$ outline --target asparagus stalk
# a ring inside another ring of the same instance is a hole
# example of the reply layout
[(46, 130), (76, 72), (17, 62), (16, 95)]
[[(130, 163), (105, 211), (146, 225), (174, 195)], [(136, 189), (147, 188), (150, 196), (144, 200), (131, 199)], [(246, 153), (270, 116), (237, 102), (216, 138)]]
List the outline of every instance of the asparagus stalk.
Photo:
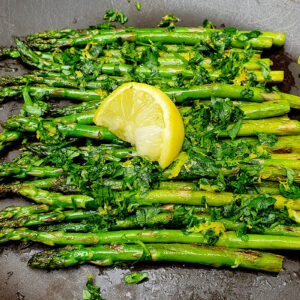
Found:
[(254, 159), (254, 161), (258, 161), (261, 165), (266, 166), (284, 166), (290, 168), (294, 170), (300, 170), (300, 161), (296, 160), (286, 159), (264, 159), (266, 160), (258, 159)]
[[(17, 207), (10, 207), (6, 208), (0, 212), (0, 227), (27, 227), (39, 225), (45, 225), (51, 223), (75, 220), (88, 220), (90, 225), (97, 225), (98, 219), (105, 211), (102, 209), (96, 211), (74, 210), (62, 211), (59, 207), (59, 209), (42, 204), (43, 205), (36, 205)], [(112, 215), (111, 224), (106, 224), (111, 226), (112, 229), (126, 228), (139, 227), (143, 226), (143, 222), (141, 222), (141, 214), (147, 215), (144, 221), (147, 226), (166, 224), (170, 222), (174, 217), (173, 212), (181, 208), (182, 207), (168, 204), (168, 205), (159, 207), (144, 207), (137, 209), (141, 212), (139, 213), (118, 219), (119, 217), (117, 211), (112, 211)], [(191, 207), (185, 206), (184, 211), (193, 213), (194, 214), (200, 214), (207, 213), (207, 209), (200, 207)], [(181, 219), (182, 223), (184, 223), (184, 215)]]
[(75, 211), (69, 210), (71, 211), (64, 211), (61, 210), (57, 211), (53, 211), (46, 213), (39, 213), (27, 215), (20, 217), (9, 218), (4, 216), (3, 217), (2, 221), (0, 221), (0, 227), (12, 228), (19, 227), (28, 227), (32, 226), (49, 224), (57, 222), (69, 221), (78, 220), (88, 219), (92, 217), (96, 217), (99, 216), (99, 212), (95, 211), (91, 211), (79, 210)]
[(87, 223), (86, 222), (78, 223), (66, 222), (68, 223), (60, 223), (52, 225), (43, 225), (38, 227), (39, 232), (40, 231), (44, 231), (48, 232), (55, 231), (74, 232), (94, 232), (92, 231), (96, 228), (95, 224)]
[(19, 139), (20, 138), (22, 134), (20, 132), (16, 131), (3, 131), (0, 135), (0, 151), (9, 146)]
[[(272, 101), (260, 103), (244, 105), (240, 108), (244, 113), (244, 119), (246, 120), (257, 119), (261, 119), (271, 117), (280, 116), (285, 114), (289, 112), (290, 108), (288, 101), (283, 100), (279, 101)], [(59, 123), (67, 124), (71, 123), (88, 124), (93, 124), (93, 119), (95, 110), (89, 111), (57, 118), (52, 121)], [(187, 111), (190, 107), (184, 107), (179, 109), (181, 111)]]
[(10, 48), (4, 48), (0, 49), (0, 58), (5, 57), (7, 56), (12, 58), (16, 58), (20, 57), (20, 54), (18, 50), (12, 47)]
[(93, 101), (83, 102), (79, 104), (66, 106), (52, 107), (49, 112), (50, 112), (50, 115), (54, 117), (62, 117), (70, 115), (79, 113), (83, 113), (89, 111), (97, 109), (101, 103), (101, 100), (97, 100)]
[[(300, 134), (300, 122), (296, 120), (285, 120), (278, 118), (270, 118), (267, 123), (264, 119), (254, 120), (249, 120), (243, 121), (242, 125), (237, 135), (238, 136), (252, 136), (258, 133), (265, 133), (277, 135), (281, 136), (282, 135), (296, 135)], [(224, 137), (228, 137), (228, 131), (222, 131), (219, 136)], [(230, 129), (231, 125), (227, 128)]]
[(32, 185), (36, 187), (36, 188), (47, 189), (64, 193), (77, 193), (79, 192), (79, 188), (75, 185), (71, 183), (68, 183), (68, 181), (67, 177), (63, 176), (58, 176), (60, 177), (48, 178), (39, 179), (35, 180), (25, 181), (21, 183), (17, 184), (13, 183), (13, 184), (4, 185), (0, 186), (0, 192), (5, 191), (10, 192), (15, 190), (16, 189), (16, 185), (19, 186)]
[[(58, 47), (75, 46), (81, 47), (86, 45), (91, 42), (96, 43), (100, 43), (103, 45), (115, 42), (118, 40), (146, 43), (150, 41), (154, 43), (159, 42), (166, 44), (175, 44), (194, 45), (198, 43), (210, 41), (212, 35), (208, 32), (175, 32), (159, 31), (151, 29), (147, 30), (136, 30), (129, 32), (121, 31), (107, 31), (105, 34), (102, 30), (102, 34), (90, 34), (83, 36), (68, 39), (68, 38), (44, 40), (38, 40), (30, 42), (31, 46), (43, 51), (53, 49)], [(231, 38), (231, 47), (242, 48), (249, 44), (254, 48), (262, 49), (271, 47), (273, 43), (273, 39), (266, 37), (253, 38), (244, 42), (240, 41), (237, 36), (236, 37)]]
[(48, 166), (38, 167), (29, 165), (25, 167), (26, 166), (19, 166), (16, 164), (12, 163), (8, 163), (6, 164), (2, 164), (0, 167), (0, 177), (7, 177), (11, 176), (17, 178), (24, 178), (28, 176), (41, 177), (56, 177), (62, 175), (63, 175), (63, 171), (61, 168), (57, 168)]
[[(6, 193), (13, 192), (17, 190), (23, 186), (27, 186), (28, 185), (33, 186), (37, 188), (44, 189), (48, 189), (52, 191), (58, 191), (64, 193), (76, 193), (80, 192), (79, 188), (75, 185), (71, 183), (68, 183), (68, 178), (65, 176), (60, 176), (56, 177), (44, 178), (35, 180), (23, 181), (22, 183), (18, 182), (7, 184), (0, 185), (0, 193)], [(120, 185), (120, 182), (116, 181), (115, 180), (115, 185), (118, 186)], [(105, 185), (106, 181), (104, 181)]]
[(53, 209), (44, 204), (38, 204), (40, 205), (23, 206), (19, 207), (13, 206), (7, 207), (0, 212), (0, 221), (13, 218), (21, 218), (28, 217), (35, 214), (47, 212)]
[(249, 101), (258, 102), (278, 100), (287, 100), (292, 108), (300, 108), (300, 97), (293, 95), (280, 92), (274, 92), (268, 93), (262, 88), (237, 86), (236, 85), (220, 84), (213, 84), (198, 86), (191, 87), (187, 89), (176, 89), (178, 88), (170, 89), (165, 91), (167, 95), (173, 99), (178, 103), (181, 103), (188, 99), (192, 100), (197, 99), (206, 99), (215, 96), (213, 97), (229, 98)]
[[(175, 45), (164, 45), (167, 51), (159, 51), (159, 57), (174, 57), (179, 54), (185, 58), (185, 59), (189, 59), (195, 56), (199, 51), (198, 49), (191, 46)], [(0, 50), (0, 58), (3, 57), (20, 58), (20, 52), (15, 48), (8, 48)], [(104, 49), (103, 52), (104, 56), (109, 57), (121, 57), (121, 51), (117, 49), (110, 49), (108, 50)], [(230, 53), (238, 53), (241, 60), (244, 56), (244, 49), (235, 48), (231, 48), (224, 51), (224, 55), (230, 55)], [(35, 51), (35, 53), (44, 59), (53, 60), (53, 52), (47, 52)], [(256, 60), (260, 60), (262, 51), (260, 50), (254, 50), (251, 59)], [(150, 45), (145, 46), (136, 46), (135, 51), (140, 54), (147, 49)], [(81, 56), (84, 51), (85, 50), (77, 49)], [(272, 65), (272, 61), (269, 60), (265, 63)]]
[[(244, 113), (244, 119), (248, 120), (253, 119), (260, 119), (272, 117), (279, 116), (283, 115), (289, 112), (290, 108), (289, 102), (286, 100), (276, 100), (274, 101), (268, 101), (260, 103), (248, 102), (241, 102), (235, 105), (239, 107)], [(200, 104), (209, 105), (210, 101), (204, 101), (196, 101)]]
[[(261, 119), (269, 117), (273, 117), (283, 115), (289, 112), (290, 107), (287, 101), (282, 100), (281, 102), (275, 101), (265, 102), (261, 103), (245, 105), (240, 108), (244, 111), (244, 119), (246, 120), (257, 119)], [(57, 118), (53, 120), (56, 123), (60, 123), (67, 124), (72, 123), (85, 124), (90, 125), (88, 124), (93, 124), (93, 119), (95, 110), (89, 111)], [(181, 110), (186, 111), (189, 107), (185, 107)], [(98, 105), (98, 102), (94, 103)]]
[[(43, 129), (53, 133), (58, 131), (62, 134), (68, 137), (86, 137), (99, 140), (115, 140), (118, 138), (113, 134), (106, 128), (81, 124), (57, 124), (50, 120), (43, 120), (39, 118), (33, 117), (29, 117), (17, 116), (10, 119), (5, 123), (1, 124), (5, 129), (22, 131), (25, 132), (41, 132), (40, 125), (43, 125)], [(43, 123), (45, 121), (48, 123)]]
[[(40, 98), (44, 96), (48, 98), (55, 98), (72, 99), (81, 101), (85, 101), (100, 100), (107, 96), (106, 92), (102, 90), (90, 90), (82, 91), (77, 89), (61, 88), (56, 87), (38, 86), (32, 86), (28, 87), (30, 95), (33, 97)], [(0, 101), (9, 98), (14, 98), (19, 97), (22, 93), (22, 86), (16, 86), (14, 87), (7, 87), (0, 89)]]
[[(56, 30), (58, 31), (51, 30), (43, 32), (30, 34), (26, 38), (27, 41), (32, 41), (38, 39), (53, 39), (68, 38), (66, 37), (72, 38), (90, 34), (99, 34), (121, 32), (131, 31), (133, 30), (139, 32), (163, 32), (166, 30), (163, 28), (124, 28), (122, 29), (106, 29), (108, 30), (100, 29), (83, 29), (79, 30), (69, 29)], [(272, 39), (275, 46), (283, 46), (285, 39), (285, 34), (283, 33), (266, 32), (262, 32), (260, 36)], [(202, 27), (176, 27), (176, 32), (182, 32), (190, 33), (197, 32), (195, 33), (202, 32), (222, 32), (222, 29), (209, 29)], [(249, 34), (251, 31), (239, 31), (239, 34)]]
[[(62, 214), (59, 212), (52, 212), (48, 214), (36, 214), (26, 215), (27, 211), (24, 211), (25, 217), (22, 217), (22, 211), (19, 211), (18, 217), (12, 218), (14, 219), (3, 218), (1, 222), (1, 227), (15, 227), (43, 225), (44, 226), (38, 227), (43, 231), (88, 232), (96, 232), (102, 229), (97, 222), (85, 220), (85, 216), (90, 217), (91, 212), (87, 214), (83, 211), (67, 211)], [(161, 212), (149, 216), (142, 223), (140, 216), (137, 214), (123, 218), (119, 218), (116, 216), (109, 228), (115, 230), (150, 227), (150, 228), (162, 226), (162, 225), (167, 228), (177, 228), (181, 226), (186, 227), (189, 222), (186, 218), (191, 216), (202, 224), (210, 224), (213, 220), (209, 214), (205, 214), (205, 210), (201, 211), (198, 207), (190, 207), (185, 206), (185, 210), (179, 214), (174, 212), (178, 206), (169, 204), (161, 207)], [(300, 226), (295, 226), (277, 225), (272, 227), (266, 228), (257, 232), (252, 228), (247, 230), (251, 233), (256, 233), (269, 235), (290, 236), (300, 237)], [(236, 231), (244, 224), (228, 219), (218, 219), (217, 222), (223, 225), (227, 230)], [(47, 225), (52, 223), (64, 221), (62, 215), (66, 216), (65, 219), (69, 222), (52, 225)], [(80, 223), (74, 223), (70, 222), (71, 217), (74, 220), (84, 220)], [(99, 216), (99, 212), (94, 212), (94, 214)], [(191, 211), (193, 215), (189, 215)], [(151, 207), (147, 209), (152, 209)]]
[(98, 265), (107, 266), (122, 261), (137, 261), (142, 259), (146, 260), (161, 261), (172, 261), (190, 263), (196, 263), (217, 266), (222, 266), (241, 267), (272, 272), (281, 272), (283, 257), (278, 255), (254, 251), (218, 247), (214, 247), (180, 244), (161, 244), (133, 245), (121, 244), (123, 245), (99, 246), (87, 248), (83, 247), (45, 251), (35, 255), (29, 260), (29, 265), (33, 267), (51, 269), (67, 267), (88, 262), (96, 261)]
[[(176, 181), (161, 181), (159, 184), (159, 189), (166, 190), (180, 190), (195, 191), (199, 190), (214, 191), (216, 190), (216, 187), (211, 185), (205, 186), (202, 183), (199, 187), (197, 183), (190, 182)], [(255, 185), (256, 192), (258, 192), (264, 194), (269, 194), (271, 195), (280, 194), (279, 188), (279, 184), (275, 182), (268, 181), (264, 181), (259, 184)]]
[(51, 192), (37, 188), (33, 186), (25, 185), (14, 191), (21, 195), (33, 200), (37, 203), (41, 203), (46, 204), (53, 207), (64, 208), (75, 208), (73, 207), (80, 208), (98, 208), (100, 204), (99, 205), (98, 201), (89, 196), (85, 195), (80, 195), (76, 194), (70, 195), (64, 195), (60, 193)]
[(300, 160), (300, 154), (298, 153), (274, 153), (276, 154), (271, 154), (271, 157), (269, 158), (276, 160), (282, 160), (280, 159), (287, 160)]
[[(171, 179), (175, 177), (180, 180), (186, 180), (199, 178), (206, 177), (214, 178), (219, 174), (226, 176), (233, 174), (237, 174), (241, 170), (253, 170), (253, 163), (246, 163), (242, 161), (215, 161), (216, 166), (218, 169), (217, 171), (209, 170), (205, 168), (196, 160), (192, 157), (188, 157), (185, 163), (183, 165), (180, 159), (176, 160), (169, 168), (165, 169), (162, 175), (163, 180)], [(261, 162), (257, 161), (259, 168), (256, 172), (256, 176), (261, 179), (273, 181), (280, 181), (286, 177), (286, 167), (291, 166), (291, 160), (264, 160), (267, 164), (265, 167), (263, 164), (263, 159)], [(295, 164), (294, 179), (295, 182), (300, 182), (300, 174), (297, 168), (297, 164)], [(177, 172), (174, 175), (174, 170)]]
[[(9, 85), (26, 84), (44, 84), (51, 87), (79, 88), (80, 84), (76, 80), (71, 78), (72, 77), (65, 78), (59, 74), (54, 77), (52, 76), (40, 76), (37, 74), (26, 74), (26, 75), (7, 77), (0, 77), (0, 85), (5, 86)], [(86, 82), (85, 87), (87, 89), (93, 89), (91, 90), (100, 89), (104, 90), (107, 86), (107, 83), (102, 80), (90, 81)], [(116, 81), (117, 85), (120, 85), (131, 80), (125, 77), (121, 77)], [(164, 84), (170, 84), (175, 85), (175, 82), (171, 80), (164, 81)], [(116, 79), (112, 78), (117, 76), (111, 76), (111, 81)], [(101, 77), (110, 78), (107, 75), (103, 76)]]
[[(178, 53), (175, 57), (174, 53), (160, 51), (159, 53), (158, 62), (160, 66), (185, 65), (184, 59), (188, 61), (193, 58), (197, 53), (193, 51), (189, 52)], [(100, 63), (111, 64), (121, 64), (125, 63), (125, 59), (122, 58), (122, 52), (118, 50), (103, 50), (104, 57), (99, 57), (93, 60)], [(245, 62), (243, 65), (246, 69), (251, 70), (258, 70), (262, 69), (262, 63), (270, 67), (274, 64), (271, 59), (267, 58), (257, 58), (255, 54), (253, 59), (252, 57), (249, 61)], [(206, 58), (199, 64), (203, 67), (207, 69), (212, 69), (212, 62), (210, 58)], [(53, 53), (40, 52), (39, 56), (43, 59), (47, 59), (48, 60), (53, 61)], [(239, 58), (244, 58), (243, 53), (241, 53)]]
[[(119, 196), (130, 199), (130, 203), (136, 203), (140, 205), (167, 204), (171, 203), (176, 204), (204, 206), (205, 204), (209, 206), (222, 206), (233, 203), (237, 199), (233, 193), (227, 192), (213, 193), (215, 192), (201, 191), (173, 190), (152, 190), (145, 194), (137, 194), (133, 196), (128, 192), (121, 192)], [(14, 192), (26, 197), (38, 203), (43, 203), (53, 207), (74, 208), (72, 207), (87, 209), (97, 209), (100, 204), (97, 200), (89, 196), (76, 194), (72, 195), (65, 195), (58, 193), (51, 192), (28, 185), (29, 186), (22, 186), (14, 191)], [(291, 200), (279, 195), (272, 195), (273, 198), (276, 199), (275, 208), (280, 209), (287, 207), (294, 210), (300, 210), (300, 199)], [(239, 195), (239, 197), (255, 197), (256, 195), (246, 194), (244, 195)]]
[[(184, 65), (184, 60), (188, 61), (194, 57), (198, 53), (194, 51), (178, 53), (175, 56), (174, 53), (160, 51), (159, 53), (158, 61), (159, 65), (163, 66), (180, 65)], [(125, 59), (122, 58), (122, 52), (119, 50), (104, 50), (103, 52), (104, 56), (92, 59), (98, 63), (113, 64), (121, 64), (125, 63)], [(245, 62), (243, 65), (246, 69), (251, 70), (260, 70), (262, 67), (262, 63), (270, 67), (274, 64), (269, 58), (265, 58), (261, 59), (254, 55), (254, 58), (250, 58), (249, 61)], [(42, 58), (51, 61), (53, 61), (54, 56), (52, 52), (33, 52)], [(212, 62), (210, 58), (206, 58), (199, 64), (203, 67), (207, 69), (212, 69)], [(240, 52), (239, 58), (241, 59), (245, 57), (242, 52)], [(81, 51), (80, 56), (87, 52)], [(138, 51), (140, 58), (142, 53), (143, 52)]]
[[(0, 231), (0, 243), (4, 243), (8, 241), (16, 240), (40, 242), (50, 246), (59, 245), (93, 245), (133, 243), (140, 241), (144, 243), (172, 243), (195, 244), (208, 244), (205, 234), (196, 232), (184, 232), (180, 230), (167, 230), (163, 229), (155, 230), (132, 230), (114, 231), (91, 233), (67, 233), (59, 231), (53, 232), (43, 232), (31, 230), (27, 228), (11, 229), (13, 228), (5, 228)], [(268, 250), (272, 249), (285, 250), (300, 250), (300, 238), (296, 237), (264, 235), (251, 234), (247, 235), (247, 241), (239, 237), (233, 232), (227, 232), (221, 235), (215, 245), (228, 248), (255, 249), (259, 249)]]
[[(223, 84), (210, 84), (208, 85), (196, 86), (185, 89), (182, 88), (178, 89), (164, 89), (163, 91), (172, 99), (180, 104), (186, 100), (205, 99), (212, 97), (230, 98), (235, 99), (257, 102), (280, 100), (287, 100), (292, 108), (300, 108), (300, 97), (279, 92), (267, 93), (264, 89), (258, 88), (238, 86)], [(32, 96), (39, 97), (43, 95), (47, 95), (47, 97), (62, 98), (74, 99), (82, 101), (91, 101), (96, 100), (100, 101), (105, 94), (103, 91), (82, 91), (73, 89), (50, 87), (29, 87), (29, 92)], [(21, 88), (15, 87), (8, 88), (4, 88), (0, 90), (0, 99), (19, 96), (21, 93)]]
[[(296, 135), (300, 134), (300, 122), (296, 120), (288, 120), (276, 118), (270, 118), (267, 123), (264, 119), (256, 120), (247, 120), (243, 122), (237, 136), (254, 136), (258, 133), (265, 133), (279, 135)], [(80, 124), (57, 124), (57, 129), (66, 136), (79, 137), (87, 137), (95, 139), (110, 140), (118, 139), (106, 128)], [(37, 132), (40, 122), (37, 118), (35, 118), (17, 116), (10, 119), (2, 125), (5, 129), (29, 132)], [(228, 137), (228, 130), (219, 132), (219, 137)], [(53, 127), (53, 123), (48, 121), (47, 127)], [(91, 115), (87, 117), (91, 118)]]
[[(132, 158), (139, 155), (136, 152), (135, 148), (125, 148), (117, 147), (120, 145), (112, 145), (114, 144), (108, 146), (104, 144), (98, 146), (84, 146), (76, 148), (72, 147), (65, 147), (64, 149), (68, 149), (72, 151), (77, 153), (77, 155), (82, 157), (84, 160), (88, 159), (95, 154), (100, 154), (105, 156), (105, 159), (113, 161)], [(40, 143), (33, 143), (25, 145), (25, 147), (32, 152), (36, 153), (40, 156), (48, 156), (55, 153), (59, 155), (60, 150), (55, 147), (47, 145)], [(105, 185), (108, 179), (105, 179), (104, 181)], [(116, 185), (117, 186), (119, 185), (115, 179)]]
[[(300, 136), (294, 135), (290, 136), (278, 136), (278, 140), (272, 146), (264, 144), (260, 146), (265, 150), (270, 153), (278, 154), (293, 153), (299, 153), (300, 151)], [(256, 138), (242, 137), (244, 138), (238, 138), (234, 141), (224, 139), (222, 142), (238, 142), (243, 141), (250, 144), (255, 145), (257, 145), (258, 141)]]
[[(135, 195), (131, 199), (132, 202), (136, 202), (142, 205), (152, 205), (157, 203), (162, 204), (166, 204), (171, 203), (175, 204), (192, 205), (197, 205), (201, 206), (205, 205), (212, 206), (223, 206), (234, 202), (236, 198), (235, 198), (234, 194), (227, 192), (223, 192), (217, 193), (205, 191), (194, 191), (178, 190), (174, 191), (166, 190), (150, 190), (146, 195), (140, 194)], [(276, 199), (275, 208), (281, 209), (287, 206), (288, 207), (294, 210), (300, 210), (300, 199), (293, 200), (289, 200), (280, 195), (272, 195), (273, 198)], [(245, 195), (240, 195), (237, 197), (255, 197), (255, 195), (243, 194)], [(203, 198), (205, 200), (203, 203)], [(126, 195), (126, 192), (123, 193)]]

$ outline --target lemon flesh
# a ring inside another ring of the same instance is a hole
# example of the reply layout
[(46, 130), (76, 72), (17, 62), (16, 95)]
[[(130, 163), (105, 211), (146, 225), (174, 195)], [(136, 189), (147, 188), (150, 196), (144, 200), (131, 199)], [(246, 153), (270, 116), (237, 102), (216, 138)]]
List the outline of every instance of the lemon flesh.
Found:
[(167, 95), (160, 90), (152, 86), (141, 83), (130, 82), (122, 85), (110, 94), (101, 104), (97, 110), (94, 117), (94, 123), (99, 126), (107, 127), (110, 131), (123, 140), (128, 142), (135, 146), (138, 154), (147, 158), (153, 161), (158, 161), (161, 167), (164, 168), (171, 164), (175, 159), (180, 151), (184, 140), (184, 125), (180, 114), (175, 105)]

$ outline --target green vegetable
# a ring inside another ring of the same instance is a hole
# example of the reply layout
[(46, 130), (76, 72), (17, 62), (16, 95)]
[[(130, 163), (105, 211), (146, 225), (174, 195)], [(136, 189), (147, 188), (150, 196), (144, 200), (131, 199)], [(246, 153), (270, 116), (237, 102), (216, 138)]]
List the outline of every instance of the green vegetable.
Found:
[(269, 272), (280, 272), (282, 269), (283, 256), (250, 250), (234, 249), (193, 245), (171, 244), (161, 244), (131, 245), (123, 244), (121, 245), (99, 246), (88, 248), (82, 247), (78, 247), (66, 249), (57, 249), (41, 252), (35, 255), (30, 259), (29, 264), (32, 267), (50, 269), (69, 267), (74, 265), (92, 261), (98, 265), (107, 266), (124, 261), (130, 262), (147, 260), (160, 261), (172, 261), (188, 263), (195, 263), (208, 265), (216, 267), (224, 266), (239, 267), (262, 270)]
[(100, 296), (100, 287), (94, 285), (93, 282), (92, 274), (89, 274), (88, 279), (86, 284), (87, 290), (83, 290), (82, 296), (83, 298), (83, 300), (103, 300), (105, 299)]
[(139, 1), (136, 2), (136, 7), (139, 12), (141, 9), (141, 5)]
[(128, 21), (128, 17), (125, 16), (123, 12), (121, 12), (116, 9), (114, 12), (114, 10), (110, 10), (106, 11), (106, 12), (103, 18), (104, 20), (108, 20), (112, 22), (120, 22), (122, 24), (126, 23)]
[(149, 273), (145, 272), (136, 272), (129, 274), (125, 275), (124, 280), (126, 284), (137, 284), (142, 282), (143, 281), (147, 280), (149, 277)]

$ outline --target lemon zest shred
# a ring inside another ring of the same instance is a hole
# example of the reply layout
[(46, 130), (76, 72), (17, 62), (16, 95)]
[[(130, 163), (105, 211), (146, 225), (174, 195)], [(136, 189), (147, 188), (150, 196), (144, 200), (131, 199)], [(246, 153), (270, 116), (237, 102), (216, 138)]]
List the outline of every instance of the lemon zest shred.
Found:
[(254, 159), (258, 157), (257, 156), (255, 153), (251, 153), (249, 157), (250, 159)]
[(130, 160), (128, 160), (124, 162), (123, 165), (128, 167), (131, 166), (132, 166), (132, 164)]
[(83, 73), (80, 71), (75, 71), (76, 74), (78, 78), (82, 78), (83, 77)]
[(182, 167), (188, 159), (189, 158), (187, 154), (185, 152), (181, 152), (177, 157), (175, 160), (177, 163), (175, 167), (171, 171), (170, 175), (168, 176), (169, 180), (171, 178), (177, 177), (180, 172)]
[(53, 51), (52, 56), (54, 56), (59, 53), (62, 53), (62, 50), (59, 48), (57, 48)]
[(223, 224), (219, 222), (210, 222), (208, 223), (200, 223), (200, 224), (196, 226), (196, 225), (192, 228), (187, 232), (201, 232), (206, 231), (210, 229), (214, 229), (215, 235), (218, 236), (222, 233), (224, 233), (226, 229), (225, 228)]
[(95, 92), (102, 98), (106, 96), (107, 96), (107, 92), (101, 89), (97, 89), (93, 91)]
[(94, 42), (91, 42), (87, 44), (82, 53), (83, 57), (92, 58), (92, 57), (89, 52), (90, 47), (91, 45), (95, 45), (98, 43)]
[(234, 79), (234, 84), (237, 85), (241, 85), (242, 83), (243, 82), (248, 80), (248, 78), (247, 71), (245, 70), (241, 72), (239, 76)]

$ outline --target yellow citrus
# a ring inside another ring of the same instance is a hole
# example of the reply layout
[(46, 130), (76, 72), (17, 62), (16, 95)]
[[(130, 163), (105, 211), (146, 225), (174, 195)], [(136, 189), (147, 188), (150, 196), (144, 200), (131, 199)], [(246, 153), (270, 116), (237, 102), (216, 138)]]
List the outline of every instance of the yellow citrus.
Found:
[(141, 83), (130, 82), (124, 84), (111, 93), (101, 104), (97, 110), (94, 117), (94, 121), (96, 125), (106, 127), (117, 136), (135, 146), (138, 154), (144, 156), (153, 161), (158, 161), (163, 169), (172, 163), (180, 151), (184, 140), (184, 125), (180, 114), (175, 105), (167, 95), (159, 89), (149, 85)]

